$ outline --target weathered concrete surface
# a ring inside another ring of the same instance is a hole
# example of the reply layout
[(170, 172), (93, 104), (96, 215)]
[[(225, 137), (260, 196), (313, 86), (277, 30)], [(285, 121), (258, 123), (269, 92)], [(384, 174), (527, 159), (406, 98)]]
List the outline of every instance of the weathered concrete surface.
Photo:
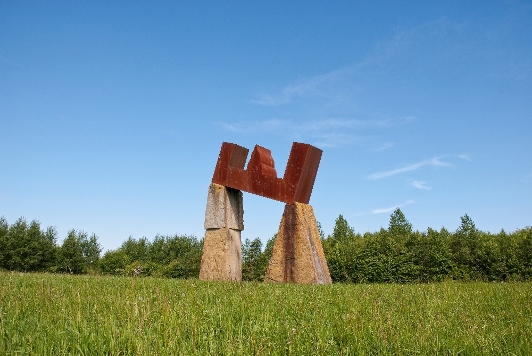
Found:
[(241, 235), (241, 231), (244, 229), (243, 218), (243, 197), (241, 191), (212, 183), (209, 187), (204, 226), (206, 230), (203, 249), (199, 279), (204, 280), (231, 281), (242, 281)]
[(226, 228), (219, 229), (208, 229), (205, 234), (202, 258), (199, 279), (204, 280), (229, 281), (242, 281), (242, 275), (241, 240), (240, 231)]
[(204, 225), (204, 229), (223, 228), (225, 227), (236, 230), (244, 230), (243, 215), (243, 196), (242, 192), (236, 189), (229, 188), (213, 183), (209, 186), (208, 195)]
[(320, 239), (316, 221), (312, 207), (307, 204), (295, 203), (293, 204), (286, 204), (279, 230), (274, 245), (272, 257), (269, 264), (265, 278), (265, 282), (277, 282), (284, 283), (289, 282), (305, 284), (331, 284), (332, 282), (323, 250)]

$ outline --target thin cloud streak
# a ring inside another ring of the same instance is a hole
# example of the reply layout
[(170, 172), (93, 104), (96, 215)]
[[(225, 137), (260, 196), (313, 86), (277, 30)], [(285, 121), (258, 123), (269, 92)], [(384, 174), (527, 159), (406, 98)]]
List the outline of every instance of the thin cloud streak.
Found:
[(249, 134), (263, 134), (267, 133), (275, 135), (292, 135), (296, 134), (314, 142), (318, 147), (335, 147), (352, 143), (354, 141), (360, 139), (356, 132), (368, 127), (385, 127), (393, 124), (393, 121), (387, 120), (368, 120), (337, 118), (328, 118), (323, 120), (301, 121), (274, 119), (250, 122), (232, 123), (219, 123), (225, 131)]
[(425, 166), (442, 167), (452, 167), (451, 164), (440, 160), (441, 157), (433, 157), (433, 158), (426, 160), (421, 161), (407, 166), (392, 170), (381, 172), (374, 173), (368, 176), (367, 179), (372, 180), (377, 180), (385, 178), (406, 172), (417, 170)]
[[(433, 56), (445, 56), (448, 61), (457, 61), (462, 62), (466, 59), (478, 60), (480, 58), (500, 61), (496, 71), (490, 74), (495, 78), (513, 78), (520, 80), (528, 78), (531, 72), (530, 62), (518, 52), (512, 52), (508, 58), (501, 62), (500, 49), (490, 46), (486, 48), (485, 43), (493, 43), (491, 38), (482, 36), (473, 40), (464, 37), (464, 23), (452, 21), (443, 17), (433, 21), (429, 21), (410, 28), (398, 31), (384, 40), (378, 41), (365, 57), (349, 66), (334, 70), (286, 85), (273, 93), (260, 94), (250, 102), (264, 106), (278, 106), (288, 104), (300, 98), (317, 97), (340, 98), (340, 101), (352, 101), (360, 92), (365, 90), (367, 79), (381, 75), (385, 76), (399, 68), (402, 61), (409, 63), (415, 54)], [(485, 28), (483, 21), (468, 23), (469, 31), (481, 31), (476, 34), (481, 35)], [(432, 57), (424, 57), (424, 61), (420, 60), (424, 67), (417, 70), (434, 70)], [(501, 22), (497, 30), (491, 31), (485, 34), (507, 32), (509, 23)]]
[(458, 158), (468, 161), (472, 161), (472, 160), (469, 154), (462, 154), (457, 156), (459, 157)]
[(349, 129), (371, 127), (386, 127), (394, 125), (394, 120), (366, 120), (354, 119), (332, 118), (302, 122), (298, 122), (293, 120), (274, 119), (250, 122), (230, 123), (220, 123), (223, 129), (229, 131), (245, 133), (264, 132), (264, 130), (270, 131), (291, 129), (289, 130), (308, 131), (317, 131), (337, 129)]
[(14, 61), (11, 60), (4, 57), (0, 56), (0, 61), (8, 64), (22, 69), (29, 70), (33, 71), (33, 69), (31, 68)]
[(413, 181), (412, 184), (414, 187), (419, 189), (426, 190), (431, 190), (432, 188), (426, 185), (426, 182), (422, 181)]
[[(439, 19), (412, 28), (408, 30), (399, 31), (389, 38), (385, 40), (377, 42), (372, 50), (360, 61), (349, 66), (314, 76), (296, 83), (287, 85), (274, 94), (263, 94), (249, 101), (253, 103), (264, 106), (278, 106), (288, 104), (299, 98), (312, 97), (347, 97), (352, 101), (353, 95), (363, 90), (364, 80), (370, 72), (375, 75), (385, 75), (396, 67), (397, 58), (403, 58), (405, 54), (409, 55), (423, 46), (435, 41), (446, 43), (448, 36), (452, 36), (460, 31), (460, 27), (443, 19)], [(456, 48), (452, 47), (454, 53), (461, 55), (464, 48), (461, 47)], [(471, 47), (469, 44), (465, 48)]]
[(532, 173), (528, 174), (527, 177), (526, 175), (524, 179), (522, 179), (523, 182), (528, 183), (532, 181)]
[(373, 149), (372, 151), (383, 151), (388, 149), (394, 146), (394, 143), (390, 142), (388, 142), (378, 147)]
[(372, 214), (378, 214), (391, 212), (398, 208), (405, 207), (403, 206), (409, 205), (414, 203), (414, 200), (409, 200), (402, 204), (401, 204), (386, 208), (376, 209), (372, 210), (371, 213)]
[[(360, 119), (346, 118), (336, 118), (332, 117), (315, 120), (303, 121), (280, 119), (275, 118), (267, 120), (247, 122), (238, 122), (234, 123), (222, 122), (217, 123), (223, 130), (234, 133), (253, 134), (263, 134), (268, 133), (278, 135), (284, 135), (296, 133), (308, 139), (313, 139), (318, 146), (327, 147), (335, 147), (347, 144), (360, 139), (359, 133), (363, 130), (370, 128), (387, 128), (410, 123), (412, 119), (411, 117), (401, 118), (364, 120)], [(386, 143), (381, 150), (391, 147), (393, 143)]]
[(264, 95), (256, 99), (252, 99), (251, 102), (259, 105), (268, 106), (276, 106), (290, 103), (295, 98), (306, 97), (310, 96), (323, 95), (328, 92), (327, 87), (333, 84), (346, 79), (351, 76), (354, 68), (345, 68), (318, 75), (306, 80), (300, 84), (289, 85), (282, 89), (280, 93), (271, 95)]

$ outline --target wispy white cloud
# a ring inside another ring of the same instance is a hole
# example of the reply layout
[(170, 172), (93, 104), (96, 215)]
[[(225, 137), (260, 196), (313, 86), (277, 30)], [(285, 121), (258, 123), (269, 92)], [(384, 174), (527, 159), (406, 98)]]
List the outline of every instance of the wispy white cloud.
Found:
[(365, 120), (349, 118), (336, 118), (332, 117), (315, 120), (301, 121), (294, 120), (276, 119), (230, 123), (226, 122), (218, 123), (225, 131), (231, 132), (249, 134), (259, 134), (292, 135), (296, 134), (310, 140), (315, 144), (322, 147), (331, 147), (338, 146), (350, 143), (360, 139), (360, 135), (363, 130), (369, 128), (386, 128), (409, 123), (410, 119), (401, 118), (374, 120)]
[(414, 200), (409, 200), (402, 204), (395, 205), (391, 207), (376, 209), (372, 210), (371, 213), (372, 214), (378, 214), (391, 212), (398, 208), (405, 207), (403, 206), (409, 205), (414, 203)]
[[(387, 38), (376, 43), (371, 51), (359, 61), (349, 66), (333, 70), (291, 83), (273, 93), (264, 93), (250, 100), (253, 103), (265, 106), (277, 106), (289, 104), (297, 99), (311, 97), (325, 97), (337, 99), (344, 101), (351, 101), (368, 86), (368, 81), (373, 81), (376, 75), (384, 75), (399, 68), (398, 63), (412, 63), (411, 57), (421, 53), (425, 53), (424, 46), (430, 46), (432, 50), (428, 52), (433, 53), (435, 40), (442, 45), (448, 43), (447, 38), (451, 33), (459, 32), (459, 27), (444, 20), (440, 19), (399, 31)], [(455, 50), (451, 53), (463, 53), (463, 51)], [(444, 48), (442, 53), (450, 53)]]
[[(265, 132), (285, 134), (293, 129), (300, 134), (314, 137), (315, 141), (325, 146), (336, 146), (357, 140), (357, 128), (371, 126), (387, 127), (408, 124), (418, 119), (412, 115), (391, 119), (381, 119), (387, 114), (375, 108), (375, 103), (369, 104), (365, 101), (360, 100), (360, 94), (376, 90), (375, 84), (387, 80), (389, 71), (397, 71), (401, 65), (410, 66), (412, 53), (419, 53), (419, 48), (431, 43), (429, 40), (435, 38), (444, 39), (452, 30), (450, 25), (444, 21), (439, 20), (399, 32), (375, 44), (374, 48), (363, 58), (352, 65), (291, 82), (281, 88), (255, 96), (250, 101), (258, 105), (271, 107), (302, 103), (302, 108), (316, 112), (324, 113), (323, 117), (342, 115), (349, 117), (348, 119), (334, 119), (328, 118), (311, 121), (292, 121), (286, 120), (279, 126), (279, 120), (269, 120), (262, 122), (232, 123), (223, 125), (226, 130), (249, 133), (254, 132), (259, 128)], [(358, 120), (352, 116), (361, 114), (367, 117), (382, 118), (378, 120)], [(392, 144), (387, 143), (373, 150), (378, 151), (389, 149)], [(375, 142), (375, 135), (373, 134), (370, 142)], [(320, 127), (324, 127), (324, 132), (319, 132)]]
[(291, 122), (288, 120), (282, 120), (273, 118), (275, 119), (264, 120), (260, 121), (232, 123), (222, 122), (218, 124), (225, 130), (231, 132), (245, 133), (266, 132), (270, 132), (275, 131), (284, 130), (291, 126)]
[(430, 159), (425, 160), (396, 169), (380, 172), (374, 173), (368, 176), (367, 179), (372, 180), (376, 180), (385, 178), (406, 172), (417, 170), (421, 168), (426, 166), (441, 167), (451, 167), (453, 166), (449, 163), (441, 160), (442, 157), (434, 157)]
[(223, 129), (236, 132), (249, 133), (257, 132), (287, 130), (287, 129), (301, 131), (315, 131), (340, 130), (370, 127), (385, 127), (394, 125), (393, 120), (365, 120), (353, 119), (331, 118), (326, 119), (303, 121), (272, 119), (247, 122), (229, 123), (220, 123)]
[(387, 142), (378, 147), (373, 149), (372, 151), (383, 151), (388, 149), (394, 146), (394, 143), (390, 142)]
[(228, 131), (249, 134), (259, 134), (263, 135), (267, 133), (281, 136), (288, 135), (292, 137), (295, 135), (303, 136), (306, 140), (312, 140), (314, 144), (320, 147), (333, 147), (351, 143), (357, 136), (353, 133), (358, 128), (374, 125), (379, 125), (379, 123), (353, 119), (328, 119), (308, 121), (303, 122), (291, 120), (271, 119), (259, 121), (234, 123), (222, 123), (222, 128)]
[(532, 68), (528, 55), (521, 51), (514, 50), (501, 54), (500, 45), (513, 37), (515, 31), (519, 31), (519, 26), (509, 21), (502, 21), (494, 27), (487, 27), (484, 20), (455, 21), (443, 17), (414, 26), (400, 29), (376, 42), (373, 47), (364, 57), (348, 66), (336, 69), (300, 80), (296, 80), (270, 93), (264, 93), (253, 98), (250, 102), (265, 106), (276, 106), (289, 104), (298, 99), (312, 97), (321, 97), (338, 98), (347, 102), (353, 102), (361, 92), (368, 90), (379, 76), (389, 77), (393, 73), (405, 73), (410, 72), (414, 74), (424, 72), (428, 75), (435, 74), (439, 77), (442, 59), (445, 63), (462, 63), (472, 61), (483, 64), (478, 67), (490, 69), (484, 74), (497, 77), (515, 77), (521, 79), (529, 78)]
[(362, 90), (359, 84), (355, 84), (360, 81), (365, 82), (361, 77), (365, 77), (370, 73), (380, 73), (389, 71), (390, 62), (399, 52), (403, 52), (415, 42), (414, 38), (419, 31), (417, 28), (413, 30), (400, 32), (393, 36), (388, 40), (377, 43), (372, 51), (361, 61), (350, 66), (314, 76), (285, 86), (276, 93), (272, 93), (259, 95), (255, 98), (250, 100), (253, 103), (265, 106), (278, 106), (288, 104), (299, 98), (314, 97), (321, 97), (342, 98), (345, 100), (353, 100), (353, 96)]
[(298, 83), (285, 86), (279, 93), (273, 94), (265, 94), (251, 100), (253, 103), (265, 106), (276, 106), (289, 103), (296, 98), (326, 95), (326, 93), (331, 93), (330, 87), (352, 76), (353, 68), (346, 68), (337, 70), (336, 70), (309, 78)]
[(432, 189), (431, 187), (426, 185), (426, 182), (422, 181), (413, 181), (412, 184), (415, 188), (426, 190), (428, 190)]
[(462, 155), (458, 155), (458, 158), (468, 161), (472, 161), (471, 156), (468, 154), (460, 154)]
[(353, 136), (343, 133), (336, 132), (336, 133), (321, 134), (317, 134), (313, 142), (316, 146), (324, 148), (325, 147), (329, 148), (332, 147), (336, 147), (349, 144), (353, 142), (354, 138)]
[(33, 70), (33, 69), (19, 63), (11, 60), (7, 58), (0, 56), (0, 61), (8, 64), (12, 66), (14, 66), (23, 69)]

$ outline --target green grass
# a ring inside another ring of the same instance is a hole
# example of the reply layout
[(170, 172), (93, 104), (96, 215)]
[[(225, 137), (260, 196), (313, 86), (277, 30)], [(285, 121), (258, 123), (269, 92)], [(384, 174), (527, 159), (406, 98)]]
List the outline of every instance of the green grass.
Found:
[(109, 354), (158, 355), (218, 354), (222, 355), (259, 354), (318, 354), (365, 355), (382, 354), (467, 355), (471, 354), (532, 355), (532, 283), (456, 283), (396, 285), (344, 285), (322, 286), (278, 285), (255, 283), (209, 283), (195, 280), (5, 273), (0, 273), (0, 354), (15, 355)]

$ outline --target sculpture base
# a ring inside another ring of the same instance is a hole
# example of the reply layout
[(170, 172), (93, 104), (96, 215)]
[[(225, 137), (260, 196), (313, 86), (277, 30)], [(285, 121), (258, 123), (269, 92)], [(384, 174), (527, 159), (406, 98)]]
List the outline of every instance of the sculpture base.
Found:
[(203, 245), (203, 251), (199, 277), (201, 280), (232, 281), (242, 281), (241, 232), (244, 228), (243, 219), (243, 197), (241, 191), (212, 183), (209, 187), (204, 226), (206, 230)]
[(331, 279), (321, 243), (316, 221), (312, 207), (307, 204), (296, 203), (292, 204), (286, 204), (282, 219), (274, 245), (272, 256), (265, 277), (265, 282), (312, 284), (333, 284)]
[(218, 229), (208, 229), (205, 234), (203, 250), (199, 278), (200, 280), (221, 281), (242, 281), (241, 240), (241, 231), (225, 228)]

